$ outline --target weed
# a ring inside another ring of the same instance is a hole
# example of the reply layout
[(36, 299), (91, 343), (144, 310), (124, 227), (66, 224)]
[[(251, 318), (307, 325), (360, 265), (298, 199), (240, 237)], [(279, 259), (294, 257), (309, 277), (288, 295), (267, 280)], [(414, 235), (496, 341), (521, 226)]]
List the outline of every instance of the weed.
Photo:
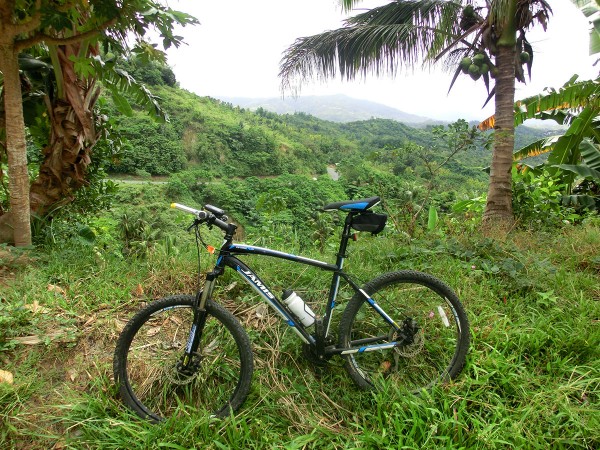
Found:
[[(472, 327), (472, 346), (464, 372), (454, 383), (415, 396), (391, 387), (382, 392), (359, 392), (342, 370), (341, 361), (333, 360), (326, 372), (316, 373), (304, 356), (297, 340), (242, 282), (226, 272), (214, 297), (234, 313), (248, 331), (253, 344), (256, 370), (250, 396), (236, 416), (215, 422), (203, 412), (189, 409), (187, 420), (171, 420), (156, 426), (134, 417), (118, 400), (112, 380), (111, 361), (116, 338), (130, 316), (149, 300), (176, 292), (193, 292), (196, 286), (196, 252), (192, 236), (170, 232), (147, 247), (144, 259), (115, 253), (110, 236), (116, 236), (115, 221), (92, 221), (90, 227), (96, 232), (95, 245), (84, 245), (75, 238), (50, 251), (39, 251), (27, 266), (19, 266), (0, 294), (0, 368), (14, 374), (14, 385), (0, 384), (0, 448), (142, 448), (146, 449), (303, 448), (476, 448), (596, 448), (600, 445), (598, 409), (600, 402), (599, 299), (597, 272), (593, 263), (599, 256), (599, 231), (593, 223), (559, 229), (551, 233), (514, 232), (503, 241), (488, 240), (473, 232), (467, 236), (449, 235), (433, 240), (400, 238), (390, 233), (371, 238), (364, 235), (350, 246), (346, 269), (365, 282), (384, 271), (406, 268), (430, 271), (454, 286), (466, 307)], [(330, 276), (308, 267), (299, 271), (276, 259), (256, 258), (248, 261), (275, 290), (294, 289), (316, 310), (322, 307)], [(334, 260), (336, 251), (327, 239), (320, 250), (306, 251), (291, 238), (292, 229), (279, 229), (287, 234), (271, 238), (247, 236), (247, 242), (288, 246), (279, 248), (323, 260)], [(214, 264), (214, 256), (202, 252), (202, 271)], [(352, 291), (341, 288), (339, 307), (343, 309)], [(204, 238), (212, 245), (219, 245), (220, 235), (211, 232)], [(39, 337), (35, 344), (25, 344), (14, 338)]]

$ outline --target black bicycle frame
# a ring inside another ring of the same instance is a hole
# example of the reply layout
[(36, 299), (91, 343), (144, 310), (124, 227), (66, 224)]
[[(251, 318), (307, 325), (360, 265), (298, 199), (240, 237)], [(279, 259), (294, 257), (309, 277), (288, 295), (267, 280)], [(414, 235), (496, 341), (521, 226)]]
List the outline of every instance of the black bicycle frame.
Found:
[[(229, 267), (238, 272), (247, 283), (265, 300), (305, 343), (316, 347), (318, 353), (324, 355), (345, 354), (378, 350), (394, 347), (402, 342), (389, 342), (382, 344), (371, 344), (386, 339), (387, 336), (374, 337), (354, 342), (352, 348), (341, 348), (334, 346), (324, 347), (325, 339), (328, 335), (332, 317), (332, 313), (339, 290), (340, 278), (344, 279), (356, 292), (360, 292), (371, 307), (394, 328), (399, 331), (400, 327), (378, 304), (343, 271), (343, 268), (348, 242), (352, 235), (350, 224), (352, 219), (350, 213), (345, 223), (335, 265), (325, 262), (266, 248), (243, 244), (233, 244), (231, 236), (226, 235), (224, 243), (220, 250), (215, 267), (212, 272), (208, 273), (203, 291), (199, 292), (197, 298), (197, 311), (186, 349), (186, 356), (188, 357), (197, 349), (206, 315), (205, 305), (207, 300), (211, 298), (216, 280), (224, 271), (225, 267)], [(294, 317), (286, 306), (272, 292), (266, 284), (245, 264), (236, 257), (241, 255), (261, 255), (282, 259), (315, 267), (333, 273), (325, 315), (322, 319), (318, 319), (322, 335), (318, 331), (311, 335), (304, 325)], [(184, 366), (187, 365), (188, 358), (183, 359)]]

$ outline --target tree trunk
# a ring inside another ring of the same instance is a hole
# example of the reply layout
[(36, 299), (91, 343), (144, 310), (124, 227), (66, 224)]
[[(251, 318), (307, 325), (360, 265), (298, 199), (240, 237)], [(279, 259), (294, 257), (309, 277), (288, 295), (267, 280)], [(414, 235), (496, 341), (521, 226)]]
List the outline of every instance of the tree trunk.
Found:
[(84, 137), (84, 133), (81, 124), (77, 119), (71, 106), (67, 102), (58, 101), (54, 107), (49, 109), (51, 130), (49, 144), (43, 149), (44, 157), (37, 177), (31, 187), (31, 208), (38, 216), (43, 216), (55, 205), (59, 202), (67, 203), (73, 200), (73, 193), (86, 183), (85, 175), (87, 167), (91, 161), (90, 154), (93, 143), (88, 142)]
[(515, 55), (516, 33), (508, 25), (503, 37), (499, 42), (496, 63), (498, 74), (496, 78), (494, 143), (486, 208), (483, 216), (484, 228), (508, 230), (514, 225), (514, 218), (512, 206), (512, 166), (514, 146), (514, 112), (515, 90)]
[(46, 214), (58, 201), (67, 203), (73, 200), (73, 192), (86, 184), (86, 170), (91, 161), (90, 155), (97, 138), (94, 128), (93, 108), (99, 94), (93, 79), (79, 79), (74, 69), (74, 64), (69, 57), (78, 54), (80, 43), (59, 47), (57, 51), (60, 67), (54, 70), (60, 70), (64, 81), (63, 88), (64, 100), (57, 99), (51, 104), (47, 99), (47, 106), (51, 130), (48, 143), (44, 149), (44, 160), (41, 165), (38, 176), (31, 187), (31, 209), (40, 216)]
[(18, 57), (11, 38), (10, 42), (0, 42), (0, 70), (4, 77), (4, 103), (6, 123), (6, 140), (10, 197), (10, 211), (2, 216), (0, 222), (0, 235), (3, 242), (13, 242), (17, 246), (31, 246), (30, 204), (29, 197), (29, 180), (27, 166), (26, 139), (22, 103), (22, 98), (18, 62)]

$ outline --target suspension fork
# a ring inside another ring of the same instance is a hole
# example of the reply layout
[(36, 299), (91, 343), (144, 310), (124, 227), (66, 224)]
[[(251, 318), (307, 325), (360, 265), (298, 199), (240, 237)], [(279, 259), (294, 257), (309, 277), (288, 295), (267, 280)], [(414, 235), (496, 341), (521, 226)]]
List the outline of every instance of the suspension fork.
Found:
[(189, 334), (182, 361), (183, 368), (188, 368), (192, 360), (192, 355), (197, 352), (199, 344), (201, 338), (208, 314), (206, 307), (206, 303), (208, 299), (212, 298), (212, 294), (215, 284), (216, 279), (221, 272), (222, 274), (222, 268), (214, 268), (216, 269), (207, 274), (204, 289), (197, 293), (193, 307), (194, 315), (192, 326)]

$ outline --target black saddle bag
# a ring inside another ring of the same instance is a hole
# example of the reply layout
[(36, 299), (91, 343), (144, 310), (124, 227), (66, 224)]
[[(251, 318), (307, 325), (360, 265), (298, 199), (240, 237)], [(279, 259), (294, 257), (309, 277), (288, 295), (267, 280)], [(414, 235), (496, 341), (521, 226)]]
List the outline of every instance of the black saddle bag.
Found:
[(374, 235), (380, 233), (384, 228), (386, 224), (387, 220), (387, 215), (370, 212), (365, 212), (357, 215), (352, 218), (351, 226), (354, 230), (359, 231), (363, 231), (370, 232)]

